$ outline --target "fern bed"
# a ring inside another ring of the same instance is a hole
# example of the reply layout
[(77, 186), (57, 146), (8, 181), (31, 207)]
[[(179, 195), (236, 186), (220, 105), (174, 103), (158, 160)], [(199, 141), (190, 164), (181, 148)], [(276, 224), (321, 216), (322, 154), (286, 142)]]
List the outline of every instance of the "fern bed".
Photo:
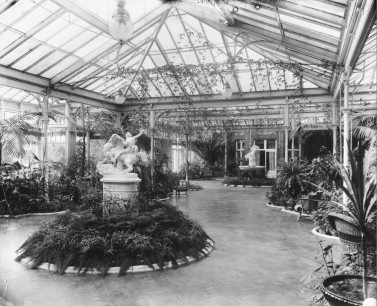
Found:
[(24, 259), (31, 259), (31, 268), (37, 268), (44, 263), (56, 264), (58, 273), (63, 273), (68, 266), (74, 266), (79, 274), (95, 269), (105, 275), (110, 267), (120, 267), (119, 275), (124, 275), (130, 267), (137, 265), (146, 265), (152, 268), (155, 263), (161, 270), (165, 267), (167, 262), (171, 262), (174, 268), (178, 266), (178, 261), (187, 261), (186, 255), (199, 259), (207, 254), (202, 250), (210, 246), (211, 240), (198, 223), (190, 219), (175, 207), (161, 203), (157, 203), (145, 207), (137, 213), (133, 212), (127, 212), (105, 217), (98, 217), (89, 212), (75, 213), (66, 213), (51, 221), (45, 223), (30, 237), (25, 241), (18, 251), (17, 261)]

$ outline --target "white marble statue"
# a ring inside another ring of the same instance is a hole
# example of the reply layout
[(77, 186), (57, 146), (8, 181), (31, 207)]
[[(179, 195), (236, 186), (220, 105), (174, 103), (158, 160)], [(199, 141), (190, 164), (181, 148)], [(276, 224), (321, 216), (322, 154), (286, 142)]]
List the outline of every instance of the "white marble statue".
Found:
[(259, 162), (259, 147), (256, 145), (254, 145), (250, 147), (249, 153), (245, 155), (245, 159), (249, 161), (249, 167), (256, 167)]
[(143, 161), (147, 161), (147, 158), (145, 152), (140, 152), (136, 144), (136, 139), (142, 135), (145, 131), (140, 131), (140, 133), (134, 136), (129, 133), (126, 134), (126, 140), (117, 134), (113, 134), (108, 141), (104, 146), (104, 152), (105, 158), (97, 164), (97, 168), (99, 172), (103, 175), (124, 174), (130, 173), (133, 169), (133, 165), (137, 163), (140, 159)]

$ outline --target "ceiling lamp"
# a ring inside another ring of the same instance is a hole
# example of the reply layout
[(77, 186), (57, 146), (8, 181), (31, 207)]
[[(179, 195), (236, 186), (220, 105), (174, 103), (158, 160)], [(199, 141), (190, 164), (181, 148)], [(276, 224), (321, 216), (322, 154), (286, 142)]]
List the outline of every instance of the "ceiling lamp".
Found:
[(223, 97), (228, 99), (229, 98), (231, 97), (233, 93), (231, 88), (228, 82), (226, 81), (224, 84), (222, 95)]
[(261, 8), (261, 5), (256, 3), (257, 4), (254, 4), (255, 9), (258, 10)]
[(122, 91), (120, 89), (115, 95), (115, 103), (118, 104), (123, 104), (125, 101), (126, 97), (124, 96)]
[(128, 11), (124, 8), (125, 4), (125, 0), (117, 0), (117, 7), (113, 13), (109, 21), (109, 31), (112, 37), (117, 40), (121, 42), (127, 41), (133, 34), (133, 24), (131, 21)]

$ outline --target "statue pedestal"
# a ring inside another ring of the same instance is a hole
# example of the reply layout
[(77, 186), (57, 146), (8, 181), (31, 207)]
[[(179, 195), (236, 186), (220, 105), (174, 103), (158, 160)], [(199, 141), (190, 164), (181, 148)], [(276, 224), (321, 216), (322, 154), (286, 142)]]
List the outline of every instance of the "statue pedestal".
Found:
[(135, 202), (138, 195), (138, 185), (141, 181), (136, 173), (128, 173), (126, 174), (110, 175), (106, 175), (100, 180), (103, 184), (103, 197), (104, 201), (103, 206), (103, 211), (104, 215), (108, 215), (112, 214), (116, 212), (123, 211)]
[(264, 166), (253, 166), (255, 167), (247, 166), (239, 166), (239, 167), (242, 172), (246, 172), (246, 175), (251, 178), (265, 178), (266, 176), (266, 167)]

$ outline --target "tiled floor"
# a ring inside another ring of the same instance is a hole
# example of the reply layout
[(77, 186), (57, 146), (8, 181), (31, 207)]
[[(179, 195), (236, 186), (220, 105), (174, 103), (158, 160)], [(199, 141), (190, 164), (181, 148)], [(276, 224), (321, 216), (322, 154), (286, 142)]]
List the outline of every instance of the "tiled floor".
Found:
[(181, 306), (211, 305), (292, 306), (308, 305), (299, 293), (301, 288), (300, 279), (311, 272), (317, 266), (314, 261), (317, 250), (316, 240), (310, 232), (313, 226), (310, 220), (295, 221), (295, 217), (264, 206), (264, 195), (268, 188), (242, 188), (226, 187), (215, 181), (199, 182), (205, 190), (189, 192), (189, 197), (172, 198), (171, 202), (201, 223), (206, 231), (215, 241), (215, 249), (209, 257), (197, 263), (174, 270), (122, 277), (110, 276), (105, 278), (92, 276), (58, 275), (43, 271), (28, 270), (14, 260), (16, 250), (21, 244), (37, 227), (44, 217), (31, 217), (19, 220), (0, 220), (0, 293), (4, 290), (4, 277), (9, 283), (7, 295), (19, 305), (54, 306), (82, 306), (126, 305), (155, 306), (166, 305)]

